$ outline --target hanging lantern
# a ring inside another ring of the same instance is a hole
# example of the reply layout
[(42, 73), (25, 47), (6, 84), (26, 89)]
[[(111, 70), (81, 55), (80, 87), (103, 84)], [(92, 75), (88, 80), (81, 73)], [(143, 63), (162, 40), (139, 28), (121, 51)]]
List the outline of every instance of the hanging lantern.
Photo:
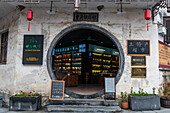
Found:
[(33, 18), (33, 11), (32, 10), (28, 10), (27, 13), (27, 20), (29, 21), (28, 24), (28, 31), (30, 31), (30, 22)]
[(78, 12), (80, 3), (80, 0), (74, 0), (74, 7), (76, 12)]
[(148, 21), (151, 17), (151, 10), (150, 9), (146, 9), (145, 12), (145, 18), (147, 21), (147, 31), (149, 31)]

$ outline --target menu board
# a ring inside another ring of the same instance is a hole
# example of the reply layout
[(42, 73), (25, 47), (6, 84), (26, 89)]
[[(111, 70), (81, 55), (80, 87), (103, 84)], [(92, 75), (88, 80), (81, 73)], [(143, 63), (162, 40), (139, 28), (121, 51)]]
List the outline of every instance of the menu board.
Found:
[(142, 78), (146, 78), (146, 67), (132, 67), (131, 72), (131, 77)]
[(150, 40), (127, 40), (127, 54), (130, 55), (137, 55), (140, 56), (138, 55), (144, 56), (148, 55), (149, 57), (150, 53)]
[(107, 93), (111, 93), (116, 92), (115, 82), (115, 78), (111, 77), (105, 77), (105, 92)]
[(52, 80), (51, 83), (50, 93), (49, 98), (51, 100), (63, 100), (64, 99), (64, 95), (65, 81), (59, 80)]
[(170, 69), (170, 46), (163, 43), (164, 42), (159, 41), (159, 67), (162, 68), (166, 68)]
[(131, 56), (131, 65), (134, 66), (146, 66), (146, 56)]
[(43, 53), (43, 42), (44, 36), (42, 35), (24, 35), (24, 40), (23, 49), (23, 53), (22, 64), (38, 64), (42, 65)]

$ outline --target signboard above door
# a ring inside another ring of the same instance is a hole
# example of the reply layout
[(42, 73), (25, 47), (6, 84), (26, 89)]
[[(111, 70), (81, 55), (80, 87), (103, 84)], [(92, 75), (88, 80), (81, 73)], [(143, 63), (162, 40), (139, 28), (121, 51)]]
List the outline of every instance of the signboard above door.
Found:
[(89, 13), (81, 12), (74, 12), (73, 15), (73, 21), (77, 22), (81, 21), (94, 22), (98, 22), (98, 15), (100, 14), (96, 13), (91, 13), (87, 12)]

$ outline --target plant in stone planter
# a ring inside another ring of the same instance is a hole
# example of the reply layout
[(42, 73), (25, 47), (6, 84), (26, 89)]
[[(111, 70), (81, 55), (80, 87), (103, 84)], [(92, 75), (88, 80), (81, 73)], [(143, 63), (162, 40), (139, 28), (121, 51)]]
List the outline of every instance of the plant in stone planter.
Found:
[(164, 76), (163, 90), (163, 96), (161, 98), (161, 106), (163, 107), (170, 108), (170, 75), (164, 75), (163, 78)]
[(155, 88), (153, 88), (153, 94), (149, 94), (146, 92), (144, 92), (144, 90), (140, 88), (139, 87), (139, 91), (137, 92), (133, 92), (132, 90), (130, 95), (128, 95), (128, 97), (129, 105), (131, 110), (155, 110), (160, 109), (160, 98), (159, 96), (155, 94)]
[(41, 108), (41, 95), (35, 93), (29, 92), (31, 93), (25, 93), (21, 91), (20, 94), (17, 94), (10, 97), (10, 101), (9, 110), (15, 110), (13, 111), (18, 110), (16, 111), (21, 110), (28, 110), (33, 111), (37, 110)]
[(126, 90), (125, 92), (121, 92), (121, 101), (122, 99), (121, 105), (123, 109), (128, 109), (128, 96)]

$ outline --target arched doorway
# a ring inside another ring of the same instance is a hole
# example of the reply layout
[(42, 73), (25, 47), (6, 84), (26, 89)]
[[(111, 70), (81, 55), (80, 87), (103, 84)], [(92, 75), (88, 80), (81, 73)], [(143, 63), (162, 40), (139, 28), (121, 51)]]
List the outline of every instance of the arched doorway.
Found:
[[(115, 36), (114, 36), (110, 33), (104, 29), (98, 26), (90, 24), (78, 24), (69, 27), (61, 31), (53, 40), (49, 48), (47, 56), (47, 65), (48, 71), (52, 80), (56, 80), (57, 78), (56, 74), (54, 70), (54, 68), (57, 72), (57, 76), (58, 75), (64, 71), (64, 75), (65, 75), (69, 76), (66, 78), (69, 78), (70, 74), (78, 75), (78, 78), (74, 76), (75, 79), (79, 79), (77, 83), (86, 84), (96, 84), (100, 83), (100, 81), (101, 77), (96, 77), (96, 75), (98, 75), (102, 73), (107, 73), (111, 71), (112, 73), (112, 70), (107, 69), (107, 65), (104, 66), (103, 63), (107, 63), (107, 59), (102, 59), (102, 58), (107, 57), (111, 57), (118, 58), (119, 60), (119, 65), (115, 76), (116, 78), (116, 85), (120, 79), (121, 76), (124, 68), (124, 54), (121, 45)], [(74, 91), (73, 91), (66, 87), (65, 92), (67, 94), (73, 97), (78, 98), (94, 98), (100, 96), (105, 93), (103, 87), (100, 91), (89, 94), (80, 94)], [(102, 60), (102, 67), (98, 65), (92, 63), (95, 55), (100, 55), (96, 57), (98, 57), (102, 56), (101, 60)], [(58, 61), (59, 61), (56, 65), (58, 65), (55, 69), (54, 66), (54, 60), (53, 55), (56, 55), (56, 57), (63, 57), (59, 59), (54, 59)], [(68, 66), (61, 67), (59, 66), (59, 62), (61, 63), (61, 62)], [(73, 61), (77, 58), (78, 61), (82, 60), (81, 64)], [(77, 48), (80, 48), (76, 50), (73, 49), (77, 47)], [(97, 69), (97, 71), (96, 72), (96, 68), (103, 68), (101, 69)], [(96, 50), (93, 48), (97, 48)], [(57, 50), (57, 53), (53, 53), (56, 52)], [(79, 56), (81, 57), (76, 57)], [(92, 86), (87, 86), (90, 87)]]

